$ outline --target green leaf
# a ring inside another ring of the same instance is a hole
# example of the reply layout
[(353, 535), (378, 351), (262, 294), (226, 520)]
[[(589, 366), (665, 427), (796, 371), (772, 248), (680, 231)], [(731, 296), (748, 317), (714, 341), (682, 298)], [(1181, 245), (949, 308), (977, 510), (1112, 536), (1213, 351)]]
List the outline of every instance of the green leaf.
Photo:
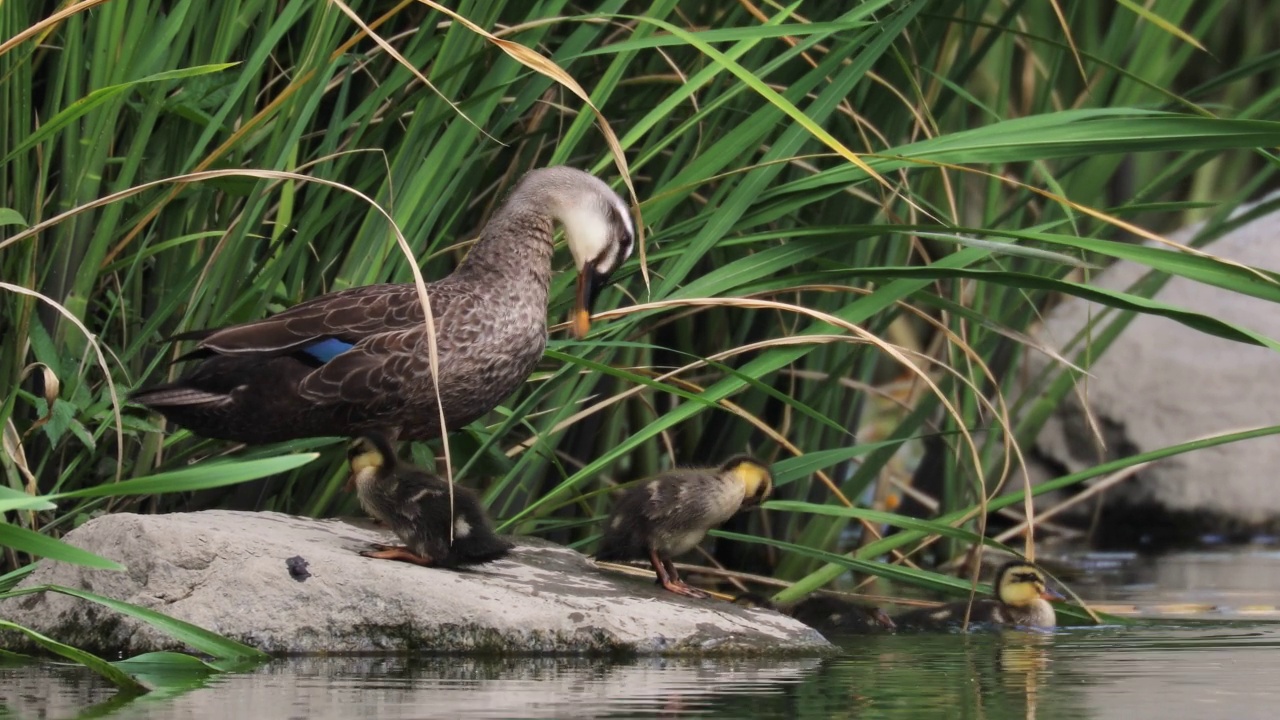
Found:
[(934, 521), (923, 520), (893, 513), (864, 508), (817, 504), (795, 501), (775, 500), (763, 504), (765, 509), (861, 519), (874, 524), (882, 524), (960, 540), (969, 543), (981, 543), (1000, 549), (1008, 549), (1002, 544), (980, 536), (973, 532)]
[(40, 585), (10, 592), (10, 597), (41, 592), (56, 592), (90, 601), (147, 623), (177, 640), (203, 653), (210, 655), (219, 660), (262, 660), (271, 657), (252, 647), (221, 636), (192, 624), (168, 616), (154, 610), (82, 590), (54, 585)]
[(193, 491), (232, 485), (298, 468), (320, 457), (318, 453), (300, 453), (291, 455), (261, 459), (201, 463), (185, 469), (161, 473), (146, 477), (99, 485), (72, 491), (51, 494), (45, 497), (52, 499), (96, 497), (118, 497), (130, 495), (146, 495)]
[(139, 669), (150, 668), (162, 668), (171, 672), (191, 672), (208, 674), (219, 671), (214, 667), (194, 656), (184, 653), (168, 651), (156, 651), (141, 654), (122, 660), (112, 662), (118, 667), (124, 668), (136, 673)]
[(776, 485), (780, 486), (808, 476), (819, 470), (824, 469), (853, 458), (865, 455), (879, 448), (902, 445), (908, 440), (890, 440), (878, 442), (854, 445), (831, 450), (821, 450), (808, 452), (803, 455), (777, 461), (772, 467)]
[(94, 568), (124, 571), (125, 567), (116, 562), (81, 549), (56, 539), (11, 524), (0, 522), (0, 546), (9, 547), (31, 555)]
[[(773, 26), (765, 25), (736, 28), (710, 29), (687, 34), (703, 43), (732, 42), (787, 37), (801, 37), (812, 34), (828, 34), (844, 31), (849, 31), (869, 26), (869, 22), (846, 21), (842, 22), (825, 22), (798, 24), (794, 23)], [(687, 37), (658, 34), (635, 40), (625, 40), (613, 43), (581, 53), (576, 57), (586, 57), (605, 54), (616, 54), (629, 51), (688, 45)]]
[(0, 619), (0, 628), (6, 628), (23, 633), (46, 649), (81, 665), (91, 670), (110, 682), (125, 693), (136, 695), (147, 693), (150, 689), (107, 661), (92, 654), (59, 642), (23, 626)]
[(23, 654), (0, 648), (0, 664), (24, 664), (33, 660), (30, 656)]
[[(748, 535), (713, 529), (711, 536), (735, 540), (747, 543), (769, 545), (808, 557), (839, 565), (845, 569), (912, 584), (916, 586), (943, 592), (966, 593), (970, 591), (971, 585), (965, 580), (929, 571), (915, 569), (900, 565), (856, 558), (768, 537)], [(990, 592), (990, 586), (980, 585), (979, 592)], [(782, 603), (784, 595), (780, 593), (775, 597)]]
[(33, 496), (26, 493), (0, 484), (0, 513), (21, 509), (45, 511), (55, 509), (56, 505), (45, 498), (40, 496)]
[(1194, 312), (1126, 292), (1023, 273), (965, 268), (902, 267), (898, 268), (881, 268), (861, 270), (859, 274), (869, 277), (952, 279), (961, 278), (980, 280), (1022, 288), (1051, 290), (1093, 301), (1108, 306), (1171, 319), (1208, 335), (1280, 351), (1280, 342), (1261, 334), (1208, 315)]
[(13, 158), (56, 134), (94, 109), (135, 87), (145, 84), (185, 78), (208, 73), (215, 73), (235, 66), (240, 63), (217, 63), (160, 72), (140, 79), (96, 89), (84, 97), (67, 106), (19, 143), (0, 162), (0, 166), (9, 163)]
[(11, 208), (4, 207), (0, 207), (0, 226), (15, 225), (26, 227), (28, 224), (23, 216), (17, 211)]
[(295, 469), (315, 460), (320, 455), (313, 452), (250, 460), (236, 460), (203, 463), (187, 468), (114, 483), (106, 483), (76, 490), (34, 497), (6, 488), (0, 488), (0, 512), (30, 507), (36, 504), (67, 498), (118, 497), (195, 491), (231, 485)]
[(0, 596), (2, 596), (23, 579), (32, 573), (39, 564), (32, 562), (0, 576)]

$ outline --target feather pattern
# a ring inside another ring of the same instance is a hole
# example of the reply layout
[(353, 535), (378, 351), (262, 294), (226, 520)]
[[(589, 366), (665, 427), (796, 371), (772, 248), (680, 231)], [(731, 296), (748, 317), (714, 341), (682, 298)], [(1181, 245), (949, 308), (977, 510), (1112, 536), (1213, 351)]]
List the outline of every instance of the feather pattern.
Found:
[[(483, 416), (522, 384), (545, 352), (548, 289), (551, 273), (554, 221), (566, 223), (566, 236), (577, 259), (580, 246), (605, 247), (600, 258), (585, 258), (593, 280), (608, 276), (630, 253), (635, 234), (624, 204), (608, 186), (589, 174), (566, 167), (550, 167), (527, 174), (489, 221), (469, 255), (450, 276), (426, 286), (436, 331), (439, 389), (432, 381), (424, 311), (413, 284), (376, 284), (314, 297), (266, 319), (218, 329), (196, 331), (177, 338), (199, 341), (196, 349), (182, 358), (200, 361), (176, 382), (139, 389), (131, 398), (202, 436), (255, 443), (319, 436), (352, 436), (375, 432), (396, 440), (424, 440), (440, 435), (438, 393), (447, 429), (454, 430)], [(585, 238), (570, 231), (584, 226), (596, 235)]]

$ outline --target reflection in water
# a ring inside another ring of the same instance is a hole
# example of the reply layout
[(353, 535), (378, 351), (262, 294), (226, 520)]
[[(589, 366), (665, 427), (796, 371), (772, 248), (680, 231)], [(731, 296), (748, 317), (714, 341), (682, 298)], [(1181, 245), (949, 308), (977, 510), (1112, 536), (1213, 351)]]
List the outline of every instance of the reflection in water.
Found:
[(1270, 718), (1280, 699), (1280, 688), (1273, 681), (1280, 673), (1280, 625), (1202, 626), (1078, 629), (1049, 633), (908, 634), (849, 638), (843, 655), (829, 660), (719, 661), (643, 659), (620, 663), (588, 658), (315, 658), (280, 660), (246, 673), (211, 678), (204, 687), (172, 697), (146, 697), (122, 704), (100, 680), (75, 668), (53, 665), (0, 667), (0, 717), (255, 718), (598, 718), (684, 717), (727, 718), (835, 718), (1035, 720), (1062, 718), (1114, 719), (1200, 717)]
[[(875, 643), (860, 643), (831, 664), (833, 673), (863, 687), (856, 717), (915, 718), (947, 718), (968, 717), (1024, 719), (1037, 718), (1080, 717), (1070, 696), (1076, 690), (1049, 686), (1050, 653), (1056, 636), (1050, 634), (1010, 631), (1002, 633), (907, 634), (874, 639)], [(1056, 711), (1065, 706), (1070, 712)]]

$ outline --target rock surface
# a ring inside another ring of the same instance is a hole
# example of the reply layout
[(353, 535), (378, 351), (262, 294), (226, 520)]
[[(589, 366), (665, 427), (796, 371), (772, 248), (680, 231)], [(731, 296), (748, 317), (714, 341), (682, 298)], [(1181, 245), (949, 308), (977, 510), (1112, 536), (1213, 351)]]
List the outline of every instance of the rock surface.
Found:
[[(1169, 446), (1201, 437), (1280, 423), (1280, 355), (1270, 350), (1211, 337), (1168, 319), (1139, 315), (1095, 364), (1087, 383), (1088, 401), (1108, 449), (1100, 458), (1079, 397), (1073, 394), (1059, 409), (1038, 438), (1037, 450), (1059, 468), (1043, 470), (1046, 477), (1080, 470), (1104, 461)], [(1274, 492), (1272, 479), (1280, 461), (1280, 440), (1267, 438), (1202, 450), (1162, 460), (1107, 493), (1103, 526), (1125, 525), (1138, 536), (1169, 533), (1171, 540), (1202, 533), (1271, 532), (1280, 526), (1280, 493)], [(1240, 325), (1273, 338), (1280, 338), (1280, 309), (1273, 303), (1175, 277), (1157, 293), (1156, 300)], [(1280, 245), (1274, 241), (1280, 213), (1257, 218), (1203, 248), (1213, 255), (1263, 269), (1280, 270)], [(1051, 311), (1040, 338), (1061, 349), (1102, 307), (1073, 297)], [(1122, 290), (1144, 273), (1146, 268), (1122, 261), (1096, 276), (1094, 285)], [(1174, 241), (1189, 243), (1199, 229), (1192, 227), (1171, 236)], [(1042, 355), (1031, 358), (1035, 369), (1047, 362)]]
[[(21, 585), (57, 584), (86, 590), (153, 609), (275, 654), (420, 652), (697, 654), (701, 655), (822, 654), (833, 648), (818, 632), (786, 616), (714, 600), (688, 600), (660, 590), (651, 580), (601, 569), (578, 552), (536, 540), (521, 540), (508, 558), (460, 573), (358, 556), (370, 543), (395, 541), (388, 532), (336, 520), (314, 520), (267, 512), (206, 511), (165, 515), (113, 514), (94, 519), (66, 536), (68, 542), (126, 565), (127, 572), (115, 572), (45, 561)], [(0, 601), (0, 616), (83, 649), (130, 654), (183, 647), (158, 629), (88, 602), (52, 592)], [(22, 646), (23, 638), (5, 637), (5, 646)]]

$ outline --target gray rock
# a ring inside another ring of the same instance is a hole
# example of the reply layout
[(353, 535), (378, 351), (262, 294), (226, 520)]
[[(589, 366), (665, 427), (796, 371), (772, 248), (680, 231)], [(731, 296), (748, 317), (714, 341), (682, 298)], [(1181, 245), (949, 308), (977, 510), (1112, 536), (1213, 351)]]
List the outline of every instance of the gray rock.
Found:
[[(1280, 355), (1270, 350), (1211, 337), (1166, 318), (1139, 315), (1094, 365), (1086, 385), (1088, 402), (1107, 447), (1100, 455), (1079, 397), (1071, 395), (1043, 430), (1036, 443), (1041, 454), (1072, 473), (1100, 462), (1165, 447), (1202, 437), (1280, 423)], [(1208, 449), (1161, 460), (1107, 493), (1105, 502), (1113, 511), (1144, 510), (1163, 523), (1172, 520), (1186, 533), (1267, 531), (1280, 525), (1280, 493), (1274, 492), (1272, 479), (1280, 461), (1280, 441), (1272, 437)], [(1280, 338), (1280, 309), (1272, 303), (1175, 277), (1158, 292), (1155, 299), (1251, 329), (1273, 338)], [(1251, 221), (1204, 248), (1205, 252), (1255, 267), (1280, 270), (1280, 246), (1274, 241), (1280, 216), (1274, 214)], [(1102, 307), (1072, 297), (1052, 310), (1039, 337), (1060, 350)], [(1095, 277), (1094, 285), (1123, 290), (1147, 270), (1132, 263), (1120, 261)], [(1170, 237), (1187, 244), (1200, 228), (1192, 227)], [(1032, 354), (1033, 372), (1048, 362), (1042, 355)]]
[[(743, 608), (726, 602), (687, 600), (659, 590), (652, 580), (600, 569), (578, 552), (536, 540), (522, 539), (509, 558), (460, 573), (362, 557), (356, 553), (374, 542), (394, 542), (387, 532), (338, 520), (315, 520), (265, 512), (207, 511), (164, 515), (113, 514), (94, 519), (65, 536), (68, 542), (126, 565), (127, 572), (115, 572), (45, 561), (22, 585), (54, 584), (78, 588), (148, 607), (274, 654), (403, 652), (700, 654), (704, 655), (823, 654), (833, 649), (815, 630), (778, 613)], [(88, 602), (53, 592), (0, 601), (0, 616), (83, 649), (131, 654), (183, 646), (150, 626)], [(22, 638), (8, 637), (5, 646), (23, 646)]]

